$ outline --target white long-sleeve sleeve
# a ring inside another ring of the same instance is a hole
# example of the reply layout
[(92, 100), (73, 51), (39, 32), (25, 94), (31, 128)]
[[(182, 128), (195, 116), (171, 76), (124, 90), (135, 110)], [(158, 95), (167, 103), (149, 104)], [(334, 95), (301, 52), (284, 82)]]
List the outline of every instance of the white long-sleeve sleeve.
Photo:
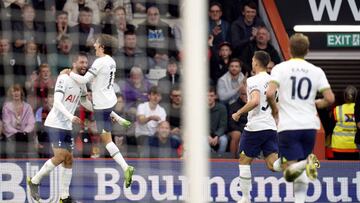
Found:
[(78, 83), (81, 84), (85, 84), (91, 81), (94, 77), (94, 75), (90, 72), (89, 71), (83, 76), (79, 75), (75, 73), (71, 72), (69, 76), (73, 79)]
[(62, 103), (61, 101), (62, 101), (64, 94), (61, 92), (55, 92), (54, 95), (54, 102), (53, 107), (57, 109), (62, 113), (69, 119), (71, 120), (69, 121), (72, 121), (74, 117), (74, 115), (69, 112)]

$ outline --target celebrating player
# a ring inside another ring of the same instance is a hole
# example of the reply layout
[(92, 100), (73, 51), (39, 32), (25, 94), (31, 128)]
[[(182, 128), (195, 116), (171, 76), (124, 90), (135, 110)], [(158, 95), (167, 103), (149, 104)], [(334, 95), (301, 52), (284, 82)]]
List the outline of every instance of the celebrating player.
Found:
[[(85, 85), (80, 85), (77, 83), (66, 74), (62, 74), (57, 79), (55, 87), (54, 100), (54, 104), (45, 121), (46, 128), (52, 143), (54, 155), (51, 159), (47, 160), (46, 162), (34, 177), (26, 179), (29, 186), (31, 195), (36, 201), (40, 201), (40, 196), (38, 190), (42, 178), (50, 173), (54, 168), (62, 163), (61, 168), (62, 191), (60, 195), (60, 203), (69, 203), (73, 202), (71, 196), (68, 194), (72, 176), (72, 163), (73, 157), (72, 152), (74, 145), (74, 141), (72, 137), (72, 124), (81, 124), (81, 119), (74, 115), (74, 114), (79, 102), (86, 108), (92, 111), (92, 106), (90, 101), (86, 97), (87, 91)], [(88, 65), (88, 60), (86, 54), (81, 53), (73, 57), (72, 66), (72, 72), (82, 75), (86, 73)]]
[[(314, 147), (315, 141), (316, 130), (320, 128), (320, 122), (318, 117), (316, 108), (323, 108), (331, 105), (334, 101), (334, 95), (323, 70), (304, 60), (309, 48), (309, 42), (308, 37), (300, 33), (296, 33), (290, 37), (290, 50), (292, 58), (275, 66), (271, 72), (272, 77), (266, 94), (274, 115), (276, 119), (279, 119), (278, 125), (279, 151), (282, 158), (282, 166), (284, 170), (284, 178), (288, 181), (294, 184), (295, 203), (299, 203), (304, 202), (306, 197), (309, 179), (313, 180), (317, 178), (317, 168), (320, 167), (320, 163), (312, 152)], [(275, 102), (275, 92), (279, 91), (279, 97), (278, 108)], [(315, 100), (318, 91), (322, 93), (323, 98)]]
[(266, 67), (270, 60), (269, 54), (263, 51), (256, 51), (252, 59), (252, 69), (255, 74), (256, 75), (247, 79), (247, 86), (248, 102), (240, 109), (236, 113), (232, 114), (232, 118), (236, 121), (238, 121), (242, 114), (249, 112), (248, 117), (248, 121), (244, 129), (244, 132), (241, 138), (240, 145), (239, 169), (240, 185), (243, 197), (239, 202), (242, 203), (250, 203), (251, 171), (250, 166), (254, 158), (259, 157), (261, 150), (265, 157), (265, 161), (268, 168), (273, 171), (281, 171), (280, 162), (278, 159), (278, 146), (275, 120), (272, 116), (266, 97), (266, 89), (270, 80), (270, 76), (266, 72)]
[(115, 43), (114, 38), (109, 35), (102, 34), (96, 39), (94, 46), (97, 58), (93, 63), (91, 67), (84, 76), (79, 75), (73, 72), (68, 75), (80, 84), (85, 84), (91, 81), (92, 94), (93, 98), (93, 108), (98, 131), (101, 135), (102, 142), (104, 143), (106, 148), (115, 161), (120, 165), (124, 172), (125, 180), (125, 186), (128, 187), (132, 184), (132, 176), (134, 172), (134, 167), (128, 165), (124, 159), (118, 148), (112, 140), (111, 132), (112, 128), (111, 118), (115, 118), (118, 122), (122, 124), (129, 125), (129, 122), (120, 118), (113, 110), (114, 107), (117, 102), (117, 98), (113, 86), (116, 68), (116, 64), (111, 55), (112, 55)]

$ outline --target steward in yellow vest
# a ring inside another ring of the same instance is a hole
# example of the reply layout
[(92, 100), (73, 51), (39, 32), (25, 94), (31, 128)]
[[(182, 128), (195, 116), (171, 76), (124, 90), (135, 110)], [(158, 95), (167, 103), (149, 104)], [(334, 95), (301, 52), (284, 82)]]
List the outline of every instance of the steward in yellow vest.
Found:
[(334, 114), (334, 118), (336, 122), (335, 127), (332, 134), (331, 141), (331, 146), (330, 144), (331, 149), (334, 153), (334, 159), (359, 159), (359, 151), (354, 141), (356, 132), (357, 131), (354, 112), (355, 102), (354, 104), (357, 93), (357, 89), (353, 86), (348, 86), (344, 92), (344, 97), (345, 103), (336, 107), (333, 112)]

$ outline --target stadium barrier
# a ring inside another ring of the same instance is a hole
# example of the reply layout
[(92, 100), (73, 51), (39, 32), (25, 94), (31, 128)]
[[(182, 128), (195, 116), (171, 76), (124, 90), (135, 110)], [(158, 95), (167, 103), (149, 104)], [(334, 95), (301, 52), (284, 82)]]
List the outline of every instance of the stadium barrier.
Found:
[[(123, 183), (123, 174), (121, 168), (111, 159), (76, 159), (74, 163), (73, 175), (70, 193), (75, 199), (85, 203), (98, 202), (129, 202), (133, 201), (140, 202), (181, 202), (187, 199), (187, 185), (192, 183), (183, 174), (182, 161), (177, 159), (132, 159), (128, 162), (136, 167), (136, 172), (133, 178), (134, 182), (131, 188), (124, 188)], [(317, 180), (310, 183), (306, 202), (360, 202), (360, 162), (351, 162), (327, 161), (322, 163)], [(31, 198), (25, 182), (27, 176), (33, 176), (46, 160), (42, 159), (23, 160), (3, 159), (0, 162), (0, 202), (4, 203), (9, 202), (34, 202)], [(204, 188), (207, 192), (209, 201), (216, 202), (233, 202), (242, 198), (238, 182), (238, 164), (236, 160), (213, 159), (210, 163), (211, 176), (205, 180)], [(286, 183), (282, 177), (282, 173), (274, 173), (267, 170), (263, 161), (255, 161), (252, 167), (253, 181), (251, 194), (253, 202), (293, 202), (293, 189), (291, 183)], [(60, 188), (59, 179), (59, 169), (57, 168), (41, 182), (40, 191), (42, 202), (54, 203), (58, 201)]]

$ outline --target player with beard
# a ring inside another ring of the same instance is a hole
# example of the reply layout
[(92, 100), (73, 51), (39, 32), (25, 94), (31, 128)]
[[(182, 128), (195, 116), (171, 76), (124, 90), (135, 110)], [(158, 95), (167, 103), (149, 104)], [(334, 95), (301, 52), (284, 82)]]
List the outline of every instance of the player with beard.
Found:
[[(53, 108), (51, 110), (45, 121), (45, 126), (50, 138), (52, 144), (54, 155), (51, 159), (47, 160), (40, 170), (34, 177), (26, 179), (29, 187), (32, 198), (39, 203), (40, 198), (39, 191), (39, 185), (42, 178), (50, 173), (57, 166), (61, 164), (61, 172), (60, 177), (62, 185), (62, 190), (60, 196), (60, 203), (69, 203), (74, 202), (69, 194), (69, 189), (72, 176), (72, 168), (73, 156), (72, 152), (74, 145), (74, 140), (72, 136), (72, 130), (73, 124), (80, 124), (81, 122), (80, 118), (74, 115), (74, 114), (79, 102), (86, 108), (92, 111), (92, 103), (86, 98), (87, 92), (85, 85), (80, 85), (74, 80), (66, 74), (63, 74), (58, 76), (55, 87), (54, 100)], [(88, 62), (87, 55), (83, 53), (80, 53), (73, 57), (71, 71), (77, 74), (83, 75), (87, 72)]]

